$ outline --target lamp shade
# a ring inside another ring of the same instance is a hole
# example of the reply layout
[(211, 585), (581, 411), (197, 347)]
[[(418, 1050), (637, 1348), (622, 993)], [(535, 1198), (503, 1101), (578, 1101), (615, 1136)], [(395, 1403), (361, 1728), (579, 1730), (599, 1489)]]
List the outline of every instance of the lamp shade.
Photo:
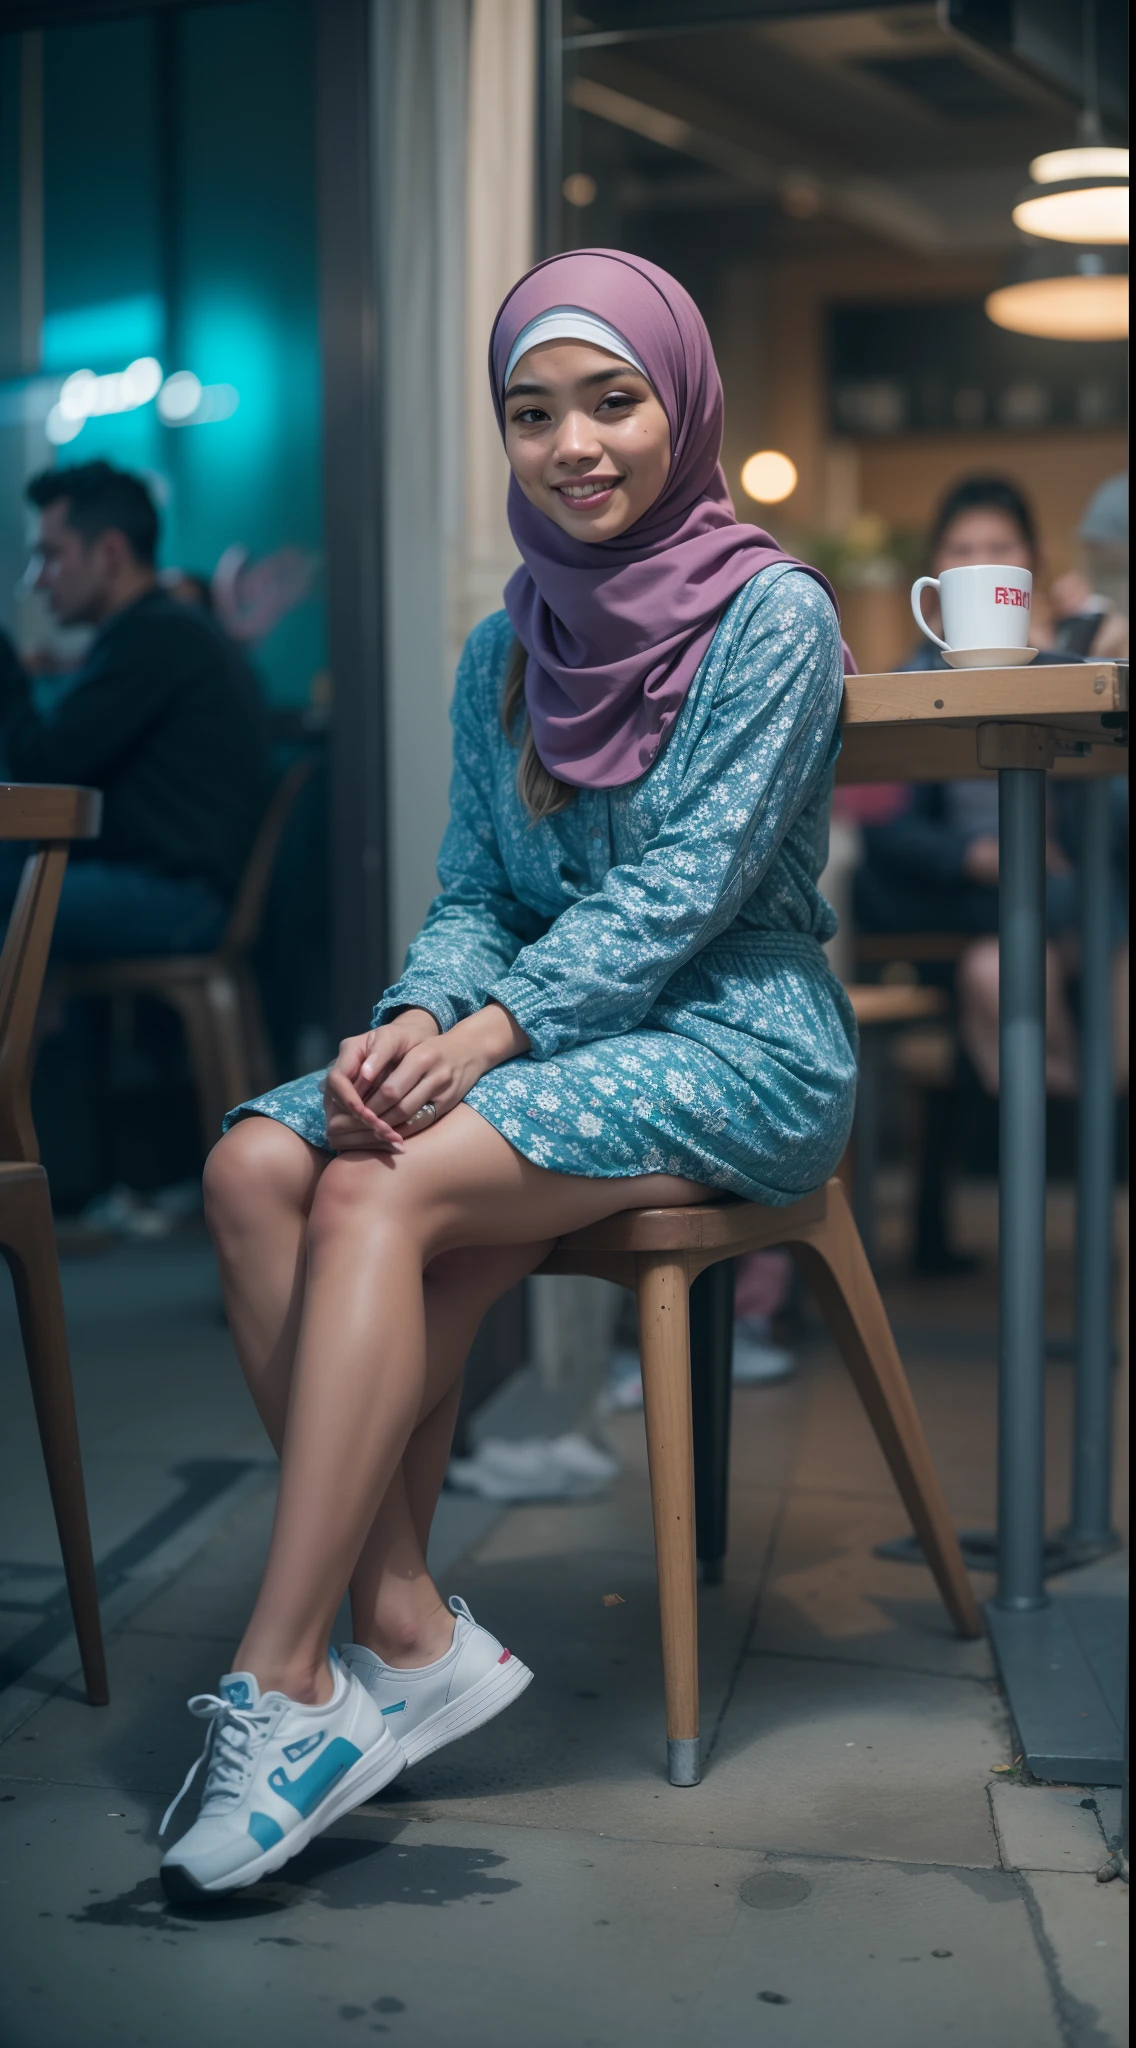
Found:
[(1126, 261), (1114, 247), (1072, 251), (1051, 243), (1034, 243), (1023, 247), (1005, 282), (986, 297), (985, 310), (993, 323), (1007, 330), (1041, 338), (1083, 341), (1124, 339), (1128, 333), (1128, 282)]
[(1078, 245), (1127, 245), (1129, 238), (1129, 158), (1127, 149), (1093, 145), (1046, 153), (1034, 159), (1029, 168), (1034, 183), (1017, 198), (1012, 215), (1015, 225), (1025, 233)]

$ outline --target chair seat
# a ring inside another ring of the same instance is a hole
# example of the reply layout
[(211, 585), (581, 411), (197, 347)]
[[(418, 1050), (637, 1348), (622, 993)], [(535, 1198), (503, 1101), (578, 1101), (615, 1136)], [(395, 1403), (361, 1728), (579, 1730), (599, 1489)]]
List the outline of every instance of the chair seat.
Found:
[(176, 982), (198, 982), (231, 973), (231, 964), (223, 953), (137, 956), (84, 966), (69, 966), (64, 972), (65, 986), (69, 994), (108, 994), (164, 987)]
[(24, 1161), (0, 1161), (0, 1193), (23, 1182), (44, 1178), (44, 1169), (40, 1164)]
[[(628, 1210), (561, 1238), (538, 1272), (581, 1271), (579, 1266), (569, 1262), (583, 1257), (654, 1252), (712, 1252), (725, 1258), (780, 1241), (778, 1233), (784, 1226), (789, 1211), (725, 1195), (721, 1200), (698, 1205)], [(826, 1196), (824, 1187), (790, 1206), (794, 1222), (820, 1221), (825, 1212)]]
[(882, 984), (851, 984), (846, 989), (857, 1023), (862, 1029), (876, 1026), (909, 1024), (944, 1015), (950, 1006), (945, 991), (929, 986)]

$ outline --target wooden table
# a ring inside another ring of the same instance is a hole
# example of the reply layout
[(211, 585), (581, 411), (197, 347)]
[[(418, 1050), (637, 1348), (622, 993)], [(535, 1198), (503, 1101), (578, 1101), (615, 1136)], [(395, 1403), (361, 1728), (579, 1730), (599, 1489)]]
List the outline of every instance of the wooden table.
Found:
[(989, 1612), (992, 1632), (1022, 1739), (1054, 1658), (1053, 1619), (1028, 1624), (1048, 1607), (1044, 1578), (1045, 964), (1045, 775), (1083, 779), (1081, 1097), (1077, 1266), (1077, 1390), (1071, 1537), (1085, 1555), (1113, 1546), (1109, 1509), (1113, 1138), (1110, 819), (1108, 780), (1127, 772), (1127, 663), (1092, 662), (1038, 667), (872, 674), (847, 678), (838, 783), (936, 781), (997, 773), (999, 790), (1000, 1104), (1000, 1330), (997, 1594)]

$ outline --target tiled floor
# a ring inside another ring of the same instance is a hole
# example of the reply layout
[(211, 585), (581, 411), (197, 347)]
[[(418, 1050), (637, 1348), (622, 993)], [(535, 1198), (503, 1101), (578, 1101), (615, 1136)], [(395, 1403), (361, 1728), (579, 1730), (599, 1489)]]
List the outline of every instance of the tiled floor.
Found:
[[(793, 2048), (906, 2048), (913, 2042), (984, 2048), (1121, 2048), (1127, 1889), (1095, 1882), (1116, 1798), (1017, 1786), (992, 1767), (1011, 1762), (1010, 1734), (985, 1647), (954, 1639), (924, 1570), (874, 1558), (871, 1546), (906, 1524), (839, 1362), (816, 1330), (786, 1385), (737, 1396), (729, 1573), (700, 1597), (704, 1783), (680, 1792), (666, 1784), (649, 1500), (639, 1418), (604, 1425), (624, 1469), (606, 1500), (494, 1513), (446, 1498), (440, 1571), (535, 1668), (538, 1680), (506, 1717), (418, 1769), (305, 1852), (280, 1878), (207, 1913), (168, 1910), (156, 1882), (156, 1823), (198, 1746), (184, 1697), (216, 1681), (246, 1610), (271, 1520), (272, 1475), (231, 1363), (204, 1248), (191, 1246), (69, 1267), (72, 1327), (97, 1544), (121, 1560), (110, 1595), (112, 1706), (96, 1713), (81, 1703), (62, 1629), (47, 1661), (0, 1691), (0, 1825), (6, 1958), (0, 1977), (3, 2048), (195, 2048), (269, 2038), (287, 2048), (381, 2035), (406, 2048), (673, 2048), (781, 2041)], [(989, 1521), (992, 1501), (993, 1267), (969, 1281), (922, 1287), (894, 1276), (887, 1294), (932, 1445), (960, 1523)], [(0, 1547), (23, 1607), (0, 1609), (16, 1661), (56, 1565), (18, 1361), (4, 1324), (3, 1392), (9, 1429)], [(1052, 1366), (1051, 1490), (1054, 1521), (1062, 1514), (1068, 1366)], [(1050, 1268), (1056, 1326), (1067, 1313), (1068, 1262), (1059, 1228)], [(213, 1475), (191, 1514), (186, 1467)]]

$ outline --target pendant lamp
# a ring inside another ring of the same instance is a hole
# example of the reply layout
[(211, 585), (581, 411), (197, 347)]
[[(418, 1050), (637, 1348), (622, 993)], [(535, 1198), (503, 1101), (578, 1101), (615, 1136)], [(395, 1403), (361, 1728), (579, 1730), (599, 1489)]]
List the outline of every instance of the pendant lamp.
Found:
[(1044, 338), (1077, 341), (1125, 339), (1128, 333), (1128, 283), (1126, 258), (1114, 247), (1076, 251), (1060, 243), (1037, 241), (1023, 245), (1004, 284), (989, 294), (984, 310), (993, 323), (1012, 332)]
[(1077, 245), (1127, 245), (1129, 238), (1129, 150), (1096, 144), (1050, 152), (1034, 159), (1030, 166), (1031, 186), (1020, 195), (1012, 210), (1013, 223), (1025, 233)]

